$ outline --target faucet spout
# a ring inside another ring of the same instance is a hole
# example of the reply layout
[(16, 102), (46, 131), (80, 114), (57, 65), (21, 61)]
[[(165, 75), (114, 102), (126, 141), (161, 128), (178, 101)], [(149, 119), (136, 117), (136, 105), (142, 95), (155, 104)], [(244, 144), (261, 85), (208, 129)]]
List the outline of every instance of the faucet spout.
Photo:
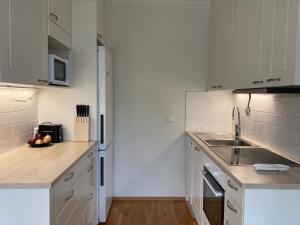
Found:
[[(235, 130), (234, 133), (234, 138), (237, 142), (238, 141), (240, 140), (241, 132), (241, 128), (240, 113), (239, 108), (236, 106), (233, 107), (232, 115), (232, 119)], [(237, 117), (236, 119), (236, 115), (237, 113)]]

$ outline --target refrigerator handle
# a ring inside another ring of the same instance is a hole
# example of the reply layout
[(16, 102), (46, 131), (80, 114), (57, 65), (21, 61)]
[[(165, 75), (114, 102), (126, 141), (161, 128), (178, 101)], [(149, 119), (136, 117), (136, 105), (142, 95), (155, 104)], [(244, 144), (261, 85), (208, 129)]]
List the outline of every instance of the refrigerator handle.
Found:
[(100, 144), (104, 144), (104, 116), (102, 113), (100, 116)]
[(101, 157), (100, 160), (100, 186), (103, 187), (104, 185), (104, 157)]

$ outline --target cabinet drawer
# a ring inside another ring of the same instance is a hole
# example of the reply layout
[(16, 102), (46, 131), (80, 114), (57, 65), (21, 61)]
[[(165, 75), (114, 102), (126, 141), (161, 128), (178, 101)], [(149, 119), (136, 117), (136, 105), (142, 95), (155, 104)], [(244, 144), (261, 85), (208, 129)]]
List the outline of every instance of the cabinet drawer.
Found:
[[(72, 191), (74, 191), (75, 193), (75, 187), (73, 187), (77, 185), (77, 182), (76, 182), (79, 178), (81, 174), (88, 170), (94, 163), (94, 158), (96, 154), (94, 149), (92, 150), (91, 150), (87, 153), (73, 166), (62, 176), (52, 188), (50, 192), (51, 192), (51, 213), (53, 216), (57, 215), (59, 211), (63, 208), (66, 203), (65, 200)], [(89, 181), (91, 184), (91, 177), (89, 177), (90, 181)], [(76, 192), (80, 190), (79, 188)], [(80, 193), (76, 193), (74, 194), (78, 194)]]
[(51, 222), (51, 224), (60, 225), (62, 224), (75, 225), (79, 223), (79, 198), (78, 191), (77, 189), (73, 189), (68, 193), (66, 194), (65, 199), (65, 203), (63, 207), (58, 213), (54, 218), (53, 216), (55, 223)]
[(224, 206), (225, 210), (224, 210), (225, 212), (234, 224), (239, 225), (243, 224), (242, 223), (242, 211), (241, 209), (233, 199), (225, 192), (225, 201)]
[(209, 171), (212, 175), (219, 183), (223, 188), (224, 190), (225, 188), (225, 184), (226, 176), (224, 172), (206, 155), (204, 153), (204, 165)]
[(242, 199), (243, 195), (243, 192), (241, 187), (234, 181), (228, 176), (226, 178), (225, 186), (225, 190), (234, 200), (239, 206), (239, 207), (243, 209)]
[(224, 216), (224, 225), (236, 225), (236, 224), (232, 222), (227, 213), (225, 211)]

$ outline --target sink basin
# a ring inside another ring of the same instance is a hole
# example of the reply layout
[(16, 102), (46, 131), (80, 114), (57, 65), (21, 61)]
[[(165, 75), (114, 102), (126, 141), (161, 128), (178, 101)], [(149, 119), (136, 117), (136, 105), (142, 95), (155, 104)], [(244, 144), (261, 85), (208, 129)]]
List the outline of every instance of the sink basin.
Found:
[(252, 146), (251, 144), (242, 140), (237, 141), (232, 139), (213, 139), (211, 140), (205, 140), (206, 143), (211, 146)]

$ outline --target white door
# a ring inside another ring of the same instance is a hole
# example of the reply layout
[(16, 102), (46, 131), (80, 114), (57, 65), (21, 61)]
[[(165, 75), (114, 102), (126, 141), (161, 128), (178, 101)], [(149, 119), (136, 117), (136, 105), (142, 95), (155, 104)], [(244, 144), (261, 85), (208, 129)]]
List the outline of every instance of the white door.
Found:
[(98, 65), (99, 87), (99, 111), (100, 117), (99, 124), (100, 130), (99, 129), (100, 150), (104, 150), (112, 143), (113, 139), (113, 73), (112, 60), (112, 56), (108, 49), (104, 47), (98, 47)]
[(114, 166), (113, 157), (113, 144), (111, 144), (107, 149), (106, 151), (99, 151), (99, 166), (100, 164), (99, 173), (99, 218), (100, 222), (106, 222), (107, 217), (111, 206), (113, 195), (113, 170)]
[(192, 168), (192, 206), (194, 214), (199, 225), (202, 223), (202, 197), (202, 181), (201, 176), (202, 174), (201, 153), (198, 146), (194, 145), (192, 153), (192, 161), (193, 159)]
[(238, 0), (237, 11), (237, 15), (238, 21), (236, 29), (236, 36), (234, 39), (236, 44), (233, 50), (236, 54), (235, 53), (234, 66), (234, 77), (233, 81), (234, 83), (233, 88), (246, 88), (253, 87), (253, 85), (261, 85), (260, 81), (264, 79), (261, 74), (261, 63), (263, 56), (263, 37), (263, 27), (265, 11), (264, 2), (266, 1), (260, 0)]
[(226, 89), (231, 85), (229, 81), (231, 77), (232, 71), (232, 60), (233, 54), (232, 50), (233, 42), (233, 35), (234, 15), (236, 4), (235, 5), (236, 0), (212, 0), (212, 11), (211, 32), (210, 55), (209, 59), (210, 63), (209, 70), (209, 89)]
[(297, 17), (296, 19), (297, 11), (297, 1), (293, 0), (288, 0), (284, 1), (280, 0), (272, 0), (272, 9), (271, 13), (272, 17), (272, 22), (270, 27), (271, 33), (270, 39), (271, 49), (271, 63), (268, 75), (266, 78), (267, 86), (278, 86), (289, 85), (294, 84), (294, 79), (295, 45), (296, 41), (295, 39), (297, 27)]
[(72, 0), (49, 0), (49, 19), (59, 26), (62, 29), (70, 35), (72, 35)]
[(0, 46), (1, 48), (1, 81), (4, 82), (35, 85), (40, 85), (47, 84), (47, 61), (48, 57), (47, 52), (47, 19), (46, 15), (47, 5), (47, 0), (10, 1), (6, 0), (1, 0), (0, 6), (1, 14), (0, 28), (1, 34)]
[(186, 182), (186, 200), (190, 205), (191, 203), (191, 195), (192, 183), (191, 185), (192, 179), (192, 159), (193, 143), (190, 138), (187, 137), (186, 140), (185, 153), (186, 151)]

